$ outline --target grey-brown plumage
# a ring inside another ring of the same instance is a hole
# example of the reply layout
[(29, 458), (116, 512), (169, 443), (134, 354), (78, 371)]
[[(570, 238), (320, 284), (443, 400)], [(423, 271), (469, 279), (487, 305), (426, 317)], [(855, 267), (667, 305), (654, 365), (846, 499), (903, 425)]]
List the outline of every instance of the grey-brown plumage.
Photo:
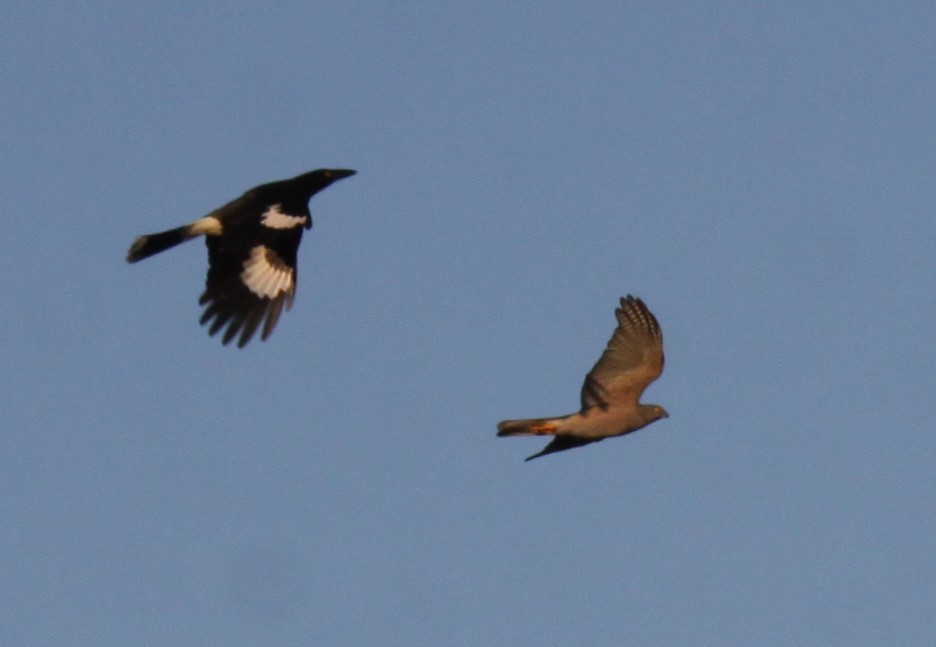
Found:
[(585, 378), (581, 393), (581, 407), (579, 413), (553, 418), (542, 418), (504, 421), (498, 424), (498, 436), (533, 436), (550, 435), (555, 437), (544, 449), (526, 460), (596, 442), (608, 437), (619, 436), (638, 430), (659, 419), (668, 417), (668, 413), (659, 405), (641, 404), (639, 400), (646, 387), (661, 375), (664, 363), (662, 331), (655, 317), (639, 298), (628, 295), (623, 298), (615, 312), (618, 324), (602, 356)]

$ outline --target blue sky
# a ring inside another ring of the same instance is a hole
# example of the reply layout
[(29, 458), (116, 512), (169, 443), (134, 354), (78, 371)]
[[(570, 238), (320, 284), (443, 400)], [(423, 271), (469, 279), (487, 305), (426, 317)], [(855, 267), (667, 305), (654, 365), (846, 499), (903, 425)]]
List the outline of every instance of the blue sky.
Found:
[[(7, 206), (4, 221), (0, 474), (0, 643), (7, 645), (925, 645), (936, 638), (935, 326), (936, 10), (924, 3), (555, 2), (401, 3), (11, 3), (2, 7), (0, 177)], [(206, 252), (197, 241), (130, 267), (122, 258), (134, 236), (186, 223), (257, 184), (326, 165), (360, 171), (313, 199), (314, 228), (300, 251), (298, 299), (269, 342), (227, 349), (197, 326)], [(635, 434), (523, 464), (541, 440), (494, 438), (499, 419), (571, 413), (583, 378), (610, 336), (617, 299), (628, 292), (643, 297), (664, 327), (668, 366), (644, 397), (672, 415)]]

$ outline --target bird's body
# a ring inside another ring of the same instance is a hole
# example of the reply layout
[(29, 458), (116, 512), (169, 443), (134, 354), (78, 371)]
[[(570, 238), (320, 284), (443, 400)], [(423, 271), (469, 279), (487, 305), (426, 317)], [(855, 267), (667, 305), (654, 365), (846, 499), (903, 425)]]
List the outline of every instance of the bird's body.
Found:
[(225, 328), (222, 340), (225, 345), (239, 335), (238, 346), (243, 347), (263, 324), (261, 338), (265, 340), (273, 332), (282, 310), (290, 308), (295, 295), (297, 254), (304, 230), (312, 228), (312, 219), (308, 204), (312, 196), (336, 181), (356, 173), (351, 169), (318, 169), (290, 179), (260, 185), (192, 223), (166, 231), (138, 237), (127, 254), (127, 262), (136, 262), (198, 236), (205, 236), (209, 259), (206, 287), (198, 302), (206, 307), (199, 321), (204, 325), (210, 322), (209, 333), (213, 335)]
[(498, 436), (555, 436), (545, 449), (525, 460), (599, 441), (605, 438), (623, 435), (640, 429), (658, 419), (669, 416), (665, 410), (657, 405), (639, 403), (639, 398), (647, 386), (661, 374), (664, 362), (662, 334), (657, 320), (640, 299), (629, 296), (622, 298), (616, 313), (618, 325), (602, 356), (588, 375), (582, 388), (580, 411), (567, 416), (503, 421), (498, 426)]

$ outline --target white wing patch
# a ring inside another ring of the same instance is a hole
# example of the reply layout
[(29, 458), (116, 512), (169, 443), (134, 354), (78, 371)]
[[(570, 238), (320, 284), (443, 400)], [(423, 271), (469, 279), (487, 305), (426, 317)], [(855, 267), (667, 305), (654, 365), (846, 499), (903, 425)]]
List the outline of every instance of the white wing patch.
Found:
[(283, 213), (280, 204), (276, 204), (271, 207), (261, 215), (261, 224), (272, 229), (288, 229), (305, 225), (308, 219), (307, 215), (294, 216)]
[(191, 236), (206, 235), (212, 235), (216, 236), (222, 234), (222, 226), (220, 220), (213, 216), (205, 216), (189, 225), (188, 232)]
[(274, 252), (265, 246), (259, 245), (252, 248), (250, 257), (244, 262), (244, 269), (240, 277), (249, 290), (260, 297), (273, 299), (286, 293), (290, 293), (294, 290), (293, 272)]

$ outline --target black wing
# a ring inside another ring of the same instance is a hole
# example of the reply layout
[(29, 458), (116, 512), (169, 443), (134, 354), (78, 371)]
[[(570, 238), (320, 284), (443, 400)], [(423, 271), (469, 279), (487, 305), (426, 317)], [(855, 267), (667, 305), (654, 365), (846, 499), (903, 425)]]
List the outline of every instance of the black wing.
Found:
[(272, 333), (283, 310), (291, 307), (295, 295), (298, 251), (302, 236), (303, 225), (275, 230), (263, 225), (258, 217), (244, 219), (237, 223), (226, 217), (223, 232), (221, 236), (206, 236), (209, 259), (206, 287), (198, 302), (206, 307), (199, 321), (203, 325), (210, 323), (209, 334), (213, 335), (225, 328), (222, 341), (226, 345), (239, 335), (238, 346), (243, 347), (263, 324), (261, 338), (265, 340)]

